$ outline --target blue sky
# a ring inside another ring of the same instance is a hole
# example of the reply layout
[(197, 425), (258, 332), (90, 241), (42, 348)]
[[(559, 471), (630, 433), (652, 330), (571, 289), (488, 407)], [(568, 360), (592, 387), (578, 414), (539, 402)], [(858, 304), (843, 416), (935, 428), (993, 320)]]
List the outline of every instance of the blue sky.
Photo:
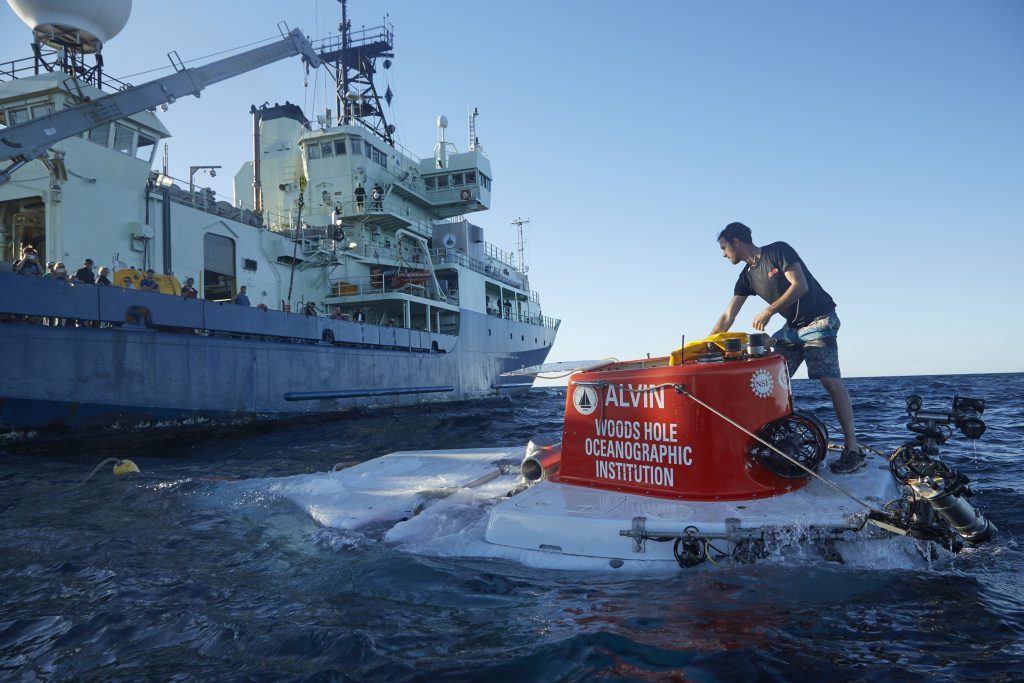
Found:
[[(728, 301), (739, 268), (722, 259), (714, 236), (734, 219), (751, 225), (756, 244), (787, 240), (839, 305), (841, 363), (848, 376), (1023, 371), (1024, 315), (1013, 285), (1024, 250), (1024, 2), (927, 0), (835, 2), (489, 2), (351, 1), (349, 11), (354, 26), (377, 26), (386, 12), (395, 27), (396, 59), (386, 78), (396, 96), (391, 114), (401, 144), (422, 157), (432, 152), (437, 114), (449, 116), (449, 140), (465, 148), (468, 109), (479, 107), (478, 133), (494, 171), (492, 210), (473, 219), (485, 227), (488, 240), (510, 251), (516, 247), (511, 219), (527, 217), (531, 286), (540, 292), (544, 313), (564, 321), (550, 360), (665, 355), (681, 336), (704, 337)], [(326, 37), (338, 23), (338, 2), (136, 2), (128, 27), (105, 48), (107, 72), (120, 77), (163, 66), (171, 49), (187, 60), (273, 36), (281, 19), (315, 37)], [(199, 99), (179, 100), (162, 118), (175, 136), (169, 142), (172, 175), (187, 179), (189, 164), (222, 164), (225, 172), (201, 182), (231, 196), (230, 178), (251, 152), (249, 105), (290, 100), (314, 114), (334, 104), (322, 72), (305, 77), (297, 59), (210, 87)], [(0, 28), (6, 60), (27, 55), (30, 34), (6, 9)], [(749, 300), (733, 329), (747, 330), (761, 303)], [(137, 84), (167, 71), (129, 78)]]

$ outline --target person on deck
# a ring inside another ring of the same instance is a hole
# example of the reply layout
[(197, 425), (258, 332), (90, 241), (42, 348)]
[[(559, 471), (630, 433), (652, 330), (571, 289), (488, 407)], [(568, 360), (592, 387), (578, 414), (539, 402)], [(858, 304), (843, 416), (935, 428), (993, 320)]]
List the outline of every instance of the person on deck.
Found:
[(42, 269), (38, 260), (38, 253), (32, 246), (27, 246), (22, 249), (21, 257), (14, 265), (14, 271), (20, 274), (36, 276), (38, 277), (42, 276)]
[(197, 299), (198, 294), (197, 290), (194, 286), (194, 279), (190, 277), (186, 279), (185, 285), (181, 287), (181, 296), (185, 299)]
[(733, 264), (744, 263), (729, 303), (710, 333), (728, 332), (748, 296), (756, 294), (770, 304), (754, 316), (752, 323), (754, 329), (764, 331), (770, 319), (777, 313), (786, 318), (786, 325), (772, 336), (777, 340), (775, 348), (786, 360), (791, 378), (806, 359), (809, 379), (819, 379), (830, 396), (845, 437), (845, 444), (840, 458), (829, 466), (833, 473), (853, 473), (865, 465), (865, 457), (858, 446), (850, 397), (842, 380), (838, 360), (837, 334), (841, 323), (835, 313), (836, 303), (811, 274), (795, 250), (786, 242), (776, 242), (760, 247), (753, 243), (750, 227), (734, 221), (719, 233), (718, 241), (724, 257)]
[(92, 259), (86, 258), (82, 267), (78, 269), (75, 275), (75, 282), (86, 284), (95, 284), (95, 275), (93, 272), (94, 263)]
[(356, 201), (357, 211), (361, 213), (363, 212), (364, 208), (366, 192), (361, 183), (356, 186), (353, 192)]
[(160, 292), (160, 286), (155, 280), (154, 276), (155, 274), (152, 269), (148, 269), (142, 278), (139, 283), (139, 289), (145, 291)]
[(251, 302), (247, 295), (247, 287), (243, 285), (239, 287), (238, 293), (233, 301), (237, 305), (247, 306), (251, 306)]
[(65, 283), (69, 282), (66, 266), (63, 262), (57, 262), (55, 265), (54, 270), (51, 276), (50, 280), (60, 281)]

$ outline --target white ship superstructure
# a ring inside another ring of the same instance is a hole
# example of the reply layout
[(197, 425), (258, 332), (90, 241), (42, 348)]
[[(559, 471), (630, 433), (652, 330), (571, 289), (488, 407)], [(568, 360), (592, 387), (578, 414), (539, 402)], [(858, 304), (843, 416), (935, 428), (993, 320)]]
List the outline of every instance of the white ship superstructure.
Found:
[[(485, 242), (482, 229), (465, 218), (490, 206), (492, 171), (476, 136), (473, 113), (469, 148), (461, 152), (444, 139), (447, 119), (438, 118), (439, 142), (431, 156), (419, 159), (397, 146), (372, 80), (377, 57), (391, 56), (392, 32), (387, 25), (353, 34), (349, 31), (314, 48), (320, 59), (342, 77), (336, 114), (327, 111), (313, 122), (293, 103), (253, 106), (253, 158), (234, 175), (235, 201), (222, 200), (193, 181), (218, 166), (191, 167), (187, 183), (150, 170), (168, 132), (156, 112), (174, 104), (176, 88), (200, 87), (293, 54), (309, 55), (297, 30), (273, 45), (130, 89), (103, 74), (101, 67), (86, 68), (88, 45), (67, 49), (69, 17), (45, 20), (33, 14), (38, 44), (33, 59), (0, 65), (0, 149), (10, 165), (0, 171), (0, 246), (5, 264), (18, 261), (25, 246), (34, 246), (41, 262), (62, 260), (73, 273), (87, 257), (110, 268), (115, 283), (107, 287), (0, 272), (0, 346), (27, 371), (6, 374), (0, 382), (0, 424), (4, 427), (95, 424), (140, 417), (328, 412), (359, 405), (466, 399), (529, 386), (498, 377), (503, 372), (545, 360), (559, 323), (544, 316), (520, 259)], [(151, 268), (163, 293), (139, 291), (137, 285)], [(199, 294), (193, 301), (178, 295), (185, 278), (193, 278)], [(252, 307), (232, 303), (244, 285)], [(113, 96), (101, 87), (121, 87)]]

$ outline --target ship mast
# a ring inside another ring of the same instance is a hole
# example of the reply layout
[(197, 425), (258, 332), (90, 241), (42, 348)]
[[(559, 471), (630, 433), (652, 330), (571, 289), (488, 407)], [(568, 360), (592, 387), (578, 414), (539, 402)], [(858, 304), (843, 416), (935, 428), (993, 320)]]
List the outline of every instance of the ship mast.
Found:
[(520, 272), (527, 273), (529, 269), (525, 261), (525, 243), (524, 226), (529, 224), (531, 220), (518, 217), (511, 222), (517, 228), (517, 248)]
[(377, 58), (384, 58), (382, 65), (385, 69), (390, 68), (393, 55), (393, 29), (386, 16), (381, 26), (361, 29), (353, 34), (347, 14), (347, 0), (338, 0), (341, 5), (342, 20), (339, 26), (340, 37), (329, 39), (320, 46), (319, 56), (323, 62), (334, 65), (338, 118), (339, 124), (348, 125), (358, 122), (369, 128), (390, 145), (394, 145), (395, 126), (387, 122), (382, 105), (381, 98), (389, 105), (394, 95), (388, 86), (382, 97), (378, 92), (374, 80)]

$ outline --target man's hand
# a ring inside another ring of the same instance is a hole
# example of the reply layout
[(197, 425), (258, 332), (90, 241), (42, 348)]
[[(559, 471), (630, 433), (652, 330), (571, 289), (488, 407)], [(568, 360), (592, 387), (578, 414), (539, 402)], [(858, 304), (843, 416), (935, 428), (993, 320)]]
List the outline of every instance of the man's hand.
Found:
[(764, 331), (769, 321), (774, 314), (769, 307), (758, 313), (753, 319), (752, 326), (755, 330)]

